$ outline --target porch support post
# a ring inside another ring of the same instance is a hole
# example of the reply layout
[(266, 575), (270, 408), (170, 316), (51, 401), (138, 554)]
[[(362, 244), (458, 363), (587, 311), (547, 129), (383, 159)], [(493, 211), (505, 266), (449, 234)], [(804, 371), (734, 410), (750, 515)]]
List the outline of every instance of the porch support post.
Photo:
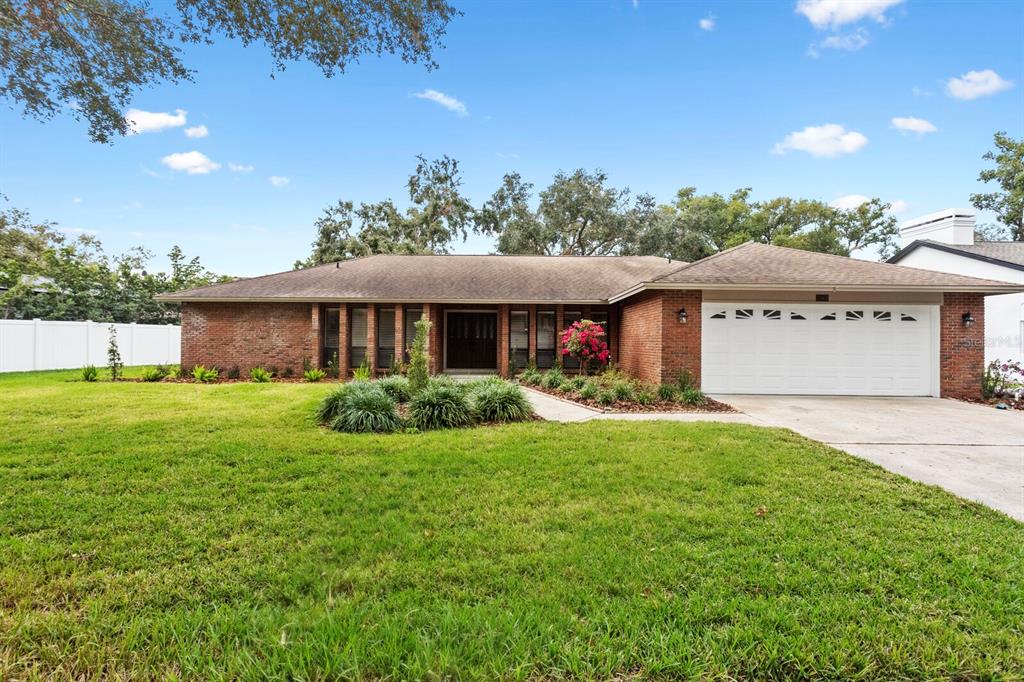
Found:
[(395, 350), (393, 362), (393, 366), (404, 362), (404, 304), (395, 304), (394, 309)]
[(510, 319), (510, 305), (506, 304), (502, 304), (498, 306), (497, 343), (498, 365), (498, 373), (503, 377), (508, 377), (510, 373), (509, 371)]
[(608, 310), (608, 321), (611, 328), (611, 332), (606, 340), (609, 345), (610, 355), (610, 363), (613, 365), (618, 365), (618, 350), (620, 334), (618, 320), (619, 304), (612, 304)]
[(322, 354), (321, 349), (322, 340), (320, 315), (321, 305), (314, 302), (311, 306), (311, 318), (310, 337), (307, 344), (307, 350), (306, 355), (311, 366), (315, 368), (319, 368)]
[(369, 304), (367, 307), (367, 344), (366, 353), (367, 363), (372, 374), (376, 372), (377, 366), (377, 308), (376, 304)]
[(530, 305), (528, 316), (528, 354), (529, 362), (534, 365), (536, 364), (537, 346), (537, 305)]
[(339, 331), (338, 354), (338, 371), (340, 380), (344, 380), (348, 377), (349, 371), (349, 349), (350, 345), (349, 330), (349, 309), (347, 304), (341, 303), (339, 307)]
[(555, 307), (555, 351), (554, 366), (562, 367), (561, 340), (562, 334), (565, 328), (564, 304), (557, 304)]
[(441, 309), (439, 304), (432, 303), (428, 303), (423, 305), (423, 319), (431, 321), (431, 327), (426, 342), (426, 351), (428, 358), (428, 366), (430, 374), (436, 374), (443, 369), (443, 363), (441, 357), (443, 350), (441, 339)]

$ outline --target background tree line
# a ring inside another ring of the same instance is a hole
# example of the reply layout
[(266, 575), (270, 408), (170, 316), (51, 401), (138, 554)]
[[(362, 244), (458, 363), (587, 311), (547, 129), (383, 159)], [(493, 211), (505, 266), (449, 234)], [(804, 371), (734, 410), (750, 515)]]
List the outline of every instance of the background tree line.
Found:
[(121, 255), (107, 257), (95, 236), (81, 235), (73, 238), (58, 231), (52, 223), (34, 222), (25, 211), (9, 209), (0, 213), (0, 319), (86, 320), (159, 324), (179, 323), (179, 305), (157, 302), (154, 297), (159, 294), (224, 281), (231, 278), (215, 275), (204, 268), (198, 258), (187, 259), (179, 247), (174, 246), (168, 255), (171, 262), (170, 272), (150, 272), (147, 268), (153, 254), (138, 246)]
[[(658, 205), (650, 194), (632, 195), (629, 189), (610, 186), (605, 172), (581, 170), (557, 173), (547, 187), (536, 194), (533, 185), (514, 172), (506, 174), (497, 190), (477, 209), (464, 195), (457, 161), (446, 156), (432, 162), (421, 157), (407, 184), (409, 204), (403, 212), (390, 200), (358, 204), (344, 200), (326, 209), (315, 224), (316, 236), (310, 257), (294, 265), (298, 268), (378, 253), (447, 253), (454, 243), (473, 232), (494, 238), (497, 253), (527, 255), (654, 255), (692, 262), (747, 241), (752, 241), (845, 256), (874, 247), (883, 261), (896, 251), (898, 231), (896, 218), (889, 213), (890, 205), (875, 197), (854, 208), (837, 208), (819, 200), (784, 197), (761, 201), (751, 200), (751, 187), (740, 188), (727, 196), (717, 193), (699, 194), (694, 186), (680, 189), (671, 203)], [(1014, 140), (1001, 132), (994, 135), (995, 149), (982, 157), (996, 166), (982, 171), (978, 179), (998, 184), (994, 192), (971, 195), (975, 208), (995, 211), (1000, 224), (980, 226), (980, 238), (1024, 240), (1024, 140)]]

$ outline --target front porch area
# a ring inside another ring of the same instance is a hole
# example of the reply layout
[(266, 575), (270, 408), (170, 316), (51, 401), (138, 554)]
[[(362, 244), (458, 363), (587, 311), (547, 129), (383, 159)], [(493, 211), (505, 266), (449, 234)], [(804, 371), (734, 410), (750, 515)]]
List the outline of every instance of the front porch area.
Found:
[[(366, 365), (376, 374), (387, 373), (400, 362), (408, 362), (415, 335), (415, 323), (422, 318), (431, 322), (426, 348), (431, 372), (458, 375), (498, 374), (506, 377), (531, 364), (543, 369), (553, 367), (558, 360), (559, 339), (562, 331), (579, 319), (592, 319), (605, 327), (613, 362), (617, 360), (617, 306), (560, 304), (556, 305), (513, 304), (477, 305), (427, 303), (326, 303), (313, 305), (312, 318), (318, 346), (313, 359), (321, 369), (336, 365), (341, 375), (346, 377), (355, 368)], [(566, 361), (567, 368), (573, 368), (571, 359)]]

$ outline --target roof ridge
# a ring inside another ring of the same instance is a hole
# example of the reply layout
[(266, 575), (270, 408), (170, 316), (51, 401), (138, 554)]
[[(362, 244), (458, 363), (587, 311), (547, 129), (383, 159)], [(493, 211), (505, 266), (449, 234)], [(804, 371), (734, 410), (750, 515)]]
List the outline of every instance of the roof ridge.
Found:
[(753, 240), (749, 240), (738, 245), (724, 249), (710, 256), (690, 262), (686, 263), (679, 268), (675, 269), (649, 281), (655, 282), (680, 272), (688, 268), (714, 259), (724, 254), (726, 254), (747, 246), (757, 244)]

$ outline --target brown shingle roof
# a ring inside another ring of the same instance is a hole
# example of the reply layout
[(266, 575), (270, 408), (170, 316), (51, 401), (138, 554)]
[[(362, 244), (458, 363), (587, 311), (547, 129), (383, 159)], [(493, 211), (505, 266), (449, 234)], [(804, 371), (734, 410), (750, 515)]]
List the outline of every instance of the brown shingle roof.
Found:
[[(1024, 290), (1020, 285), (895, 265), (749, 242), (710, 257), (684, 265), (654, 280), (634, 286), (633, 290), (648, 288), (796, 288), (883, 290), (987, 291), (996, 292)], [(633, 294), (631, 289), (612, 297), (617, 300)]]
[(643, 281), (652, 280), (678, 267), (680, 262), (650, 256), (604, 257), (377, 255), (320, 266), (246, 279), (159, 296), (164, 301), (229, 301), (234, 300), (323, 301), (456, 302), (603, 302), (616, 293)]

